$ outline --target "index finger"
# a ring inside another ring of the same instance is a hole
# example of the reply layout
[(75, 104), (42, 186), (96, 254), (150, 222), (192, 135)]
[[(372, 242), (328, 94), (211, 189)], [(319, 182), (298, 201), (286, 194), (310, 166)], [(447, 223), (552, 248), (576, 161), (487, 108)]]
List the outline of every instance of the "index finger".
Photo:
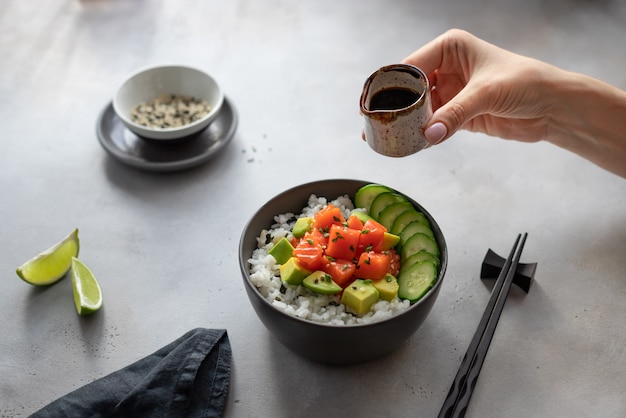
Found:
[(440, 35), (440, 36), (429, 42), (402, 60), (402, 63), (413, 65), (421, 69), (430, 76), (432, 74), (441, 66), (443, 59), (443, 39), (444, 35)]

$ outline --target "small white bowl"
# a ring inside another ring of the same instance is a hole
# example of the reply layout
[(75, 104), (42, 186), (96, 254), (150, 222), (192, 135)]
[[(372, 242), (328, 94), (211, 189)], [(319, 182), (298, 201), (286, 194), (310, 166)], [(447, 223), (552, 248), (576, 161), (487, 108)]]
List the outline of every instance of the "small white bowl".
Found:
[[(126, 127), (139, 136), (157, 140), (168, 140), (182, 138), (193, 134), (207, 127), (218, 116), (224, 100), (224, 94), (221, 88), (214, 78), (199, 69), (178, 65), (165, 65), (145, 68), (129, 76), (120, 86), (113, 99), (113, 109)], [(201, 118), (183, 126), (170, 128), (152, 128), (133, 122), (131, 118), (131, 112), (133, 108), (141, 103), (149, 102), (163, 95), (179, 95), (190, 96), (198, 100), (205, 100), (211, 105), (211, 110)]]

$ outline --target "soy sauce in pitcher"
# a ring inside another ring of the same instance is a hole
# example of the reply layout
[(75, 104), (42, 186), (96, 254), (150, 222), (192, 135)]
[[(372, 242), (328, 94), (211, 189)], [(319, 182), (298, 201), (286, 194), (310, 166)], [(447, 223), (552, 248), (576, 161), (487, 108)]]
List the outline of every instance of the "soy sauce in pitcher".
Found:
[(369, 110), (373, 111), (380, 110), (395, 110), (407, 107), (416, 102), (421, 95), (414, 90), (400, 87), (390, 87), (376, 92), (372, 97), (370, 101)]

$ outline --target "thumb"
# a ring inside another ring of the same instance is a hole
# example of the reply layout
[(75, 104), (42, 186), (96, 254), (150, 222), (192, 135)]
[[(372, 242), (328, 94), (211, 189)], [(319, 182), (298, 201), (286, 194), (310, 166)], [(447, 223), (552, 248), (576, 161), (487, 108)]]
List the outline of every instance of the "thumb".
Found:
[(467, 90), (463, 89), (452, 99), (435, 111), (424, 131), (424, 134), (428, 142), (432, 145), (440, 143), (462, 128), (466, 123), (476, 116), (481, 113), (481, 101), (476, 99), (476, 95), (468, 95)]

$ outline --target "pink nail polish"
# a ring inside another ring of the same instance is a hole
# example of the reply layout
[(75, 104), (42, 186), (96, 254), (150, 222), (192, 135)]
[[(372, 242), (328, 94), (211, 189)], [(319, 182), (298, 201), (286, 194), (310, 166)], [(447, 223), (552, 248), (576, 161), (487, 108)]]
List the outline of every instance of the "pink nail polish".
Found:
[(443, 140), (447, 133), (447, 129), (443, 123), (437, 122), (425, 130), (424, 134), (429, 143), (434, 145), (438, 143)]

